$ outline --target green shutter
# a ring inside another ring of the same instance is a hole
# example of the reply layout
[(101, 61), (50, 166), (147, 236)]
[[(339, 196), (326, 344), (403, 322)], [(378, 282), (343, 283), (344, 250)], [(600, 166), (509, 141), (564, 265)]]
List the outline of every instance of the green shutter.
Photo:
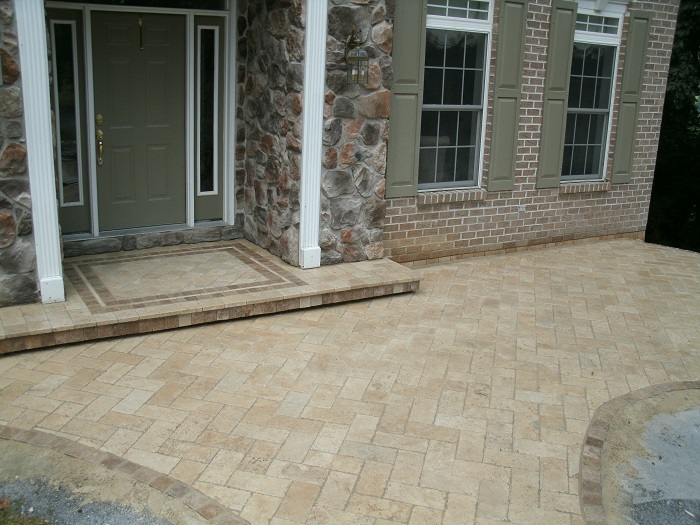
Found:
[(424, 47), (427, 0), (401, 1), (396, 2), (394, 20), (393, 55), (392, 59), (394, 79), (392, 89), (390, 109), (390, 128), (388, 148), (386, 183), (386, 198), (415, 196), (417, 191), (418, 169), (418, 154), (422, 97), (422, 83), (424, 56)]
[(630, 183), (633, 163), (637, 124), (648, 43), (648, 38), (652, 16), (650, 12), (630, 10), (629, 29), (621, 88), (621, 96), (618, 117), (612, 175), (612, 184)]
[(488, 182), (488, 191), (513, 190), (518, 138), (519, 115), (522, 81), (522, 72), (528, 0), (502, 0), (500, 4), (498, 27), (498, 43), (496, 67), (493, 124)]
[(536, 188), (551, 188), (558, 187), (560, 183), (567, 109), (567, 102), (577, 9), (576, 1), (554, 0), (552, 7), (551, 23), (549, 36), (543, 112), (540, 140), (539, 165)]

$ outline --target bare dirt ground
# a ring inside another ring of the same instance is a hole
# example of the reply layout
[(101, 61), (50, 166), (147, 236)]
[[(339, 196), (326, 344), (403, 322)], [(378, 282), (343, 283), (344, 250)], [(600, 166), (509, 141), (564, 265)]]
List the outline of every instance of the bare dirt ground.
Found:
[(32, 513), (49, 519), (57, 525), (108, 525), (205, 525), (211, 523), (180, 501), (129, 476), (52, 450), (34, 445), (4, 440), (0, 440), (0, 495), (23, 500), (25, 508), (32, 509)]
[(643, 525), (654, 523), (665, 523), (669, 525), (700, 524), (700, 414), (700, 390), (681, 390), (656, 396), (627, 405), (612, 423), (603, 446), (601, 466), (603, 506), (609, 523), (632, 523)]

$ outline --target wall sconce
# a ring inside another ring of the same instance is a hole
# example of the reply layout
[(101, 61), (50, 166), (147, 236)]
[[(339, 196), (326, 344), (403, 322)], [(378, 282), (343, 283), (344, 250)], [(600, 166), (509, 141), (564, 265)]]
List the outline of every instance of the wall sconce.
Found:
[(347, 80), (348, 84), (367, 84), (369, 80), (369, 58), (366, 51), (360, 47), (363, 43), (356, 34), (356, 26), (353, 24), (351, 34), (346, 44), (345, 57), (347, 68)]

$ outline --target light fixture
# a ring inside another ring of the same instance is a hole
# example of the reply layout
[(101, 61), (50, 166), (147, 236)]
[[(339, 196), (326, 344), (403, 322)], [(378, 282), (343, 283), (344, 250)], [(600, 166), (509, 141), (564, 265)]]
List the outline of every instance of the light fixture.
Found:
[(359, 46), (363, 43), (356, 34), (356, 26), (353, 24), (351, 34), (346, 44), (345, 58), (347, 66), (347, 80), (348, 84), (367, 84), (369, 80), (369, 58), (366, 51)]

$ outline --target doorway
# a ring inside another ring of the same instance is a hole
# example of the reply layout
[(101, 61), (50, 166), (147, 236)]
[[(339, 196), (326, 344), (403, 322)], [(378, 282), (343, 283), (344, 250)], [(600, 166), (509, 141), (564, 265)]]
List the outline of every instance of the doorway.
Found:
[(185, 52), (185, 17), (180, 15), (98, 12), (91, 13), (92, 30), (94, 104), (97, 147), (97, 186), (100, 230), (111, 230), (185, 223), (186, 193), (185, 164), (185, 64), (182, 58)]
[(225, 197), (232, 192), (233, 178), (225, 145), (229, 130), (224, 115), (233, 98), (228, 89), (228, 13), (225, 9), (204, 11), (191, 9), (187, 0), (180, 2), (184, 7), (167, 8), (151, 7), (152, 0), (133, 1), (133, 7), (50, 2), (48, 11), (53, 75), (52, 95), (57, 143), (56, 168), (59, 192), (59, 220), (63, 235), (94, 236), (195, 226), (195, 221), (228, 223), (233, 217), (232, 200)]

